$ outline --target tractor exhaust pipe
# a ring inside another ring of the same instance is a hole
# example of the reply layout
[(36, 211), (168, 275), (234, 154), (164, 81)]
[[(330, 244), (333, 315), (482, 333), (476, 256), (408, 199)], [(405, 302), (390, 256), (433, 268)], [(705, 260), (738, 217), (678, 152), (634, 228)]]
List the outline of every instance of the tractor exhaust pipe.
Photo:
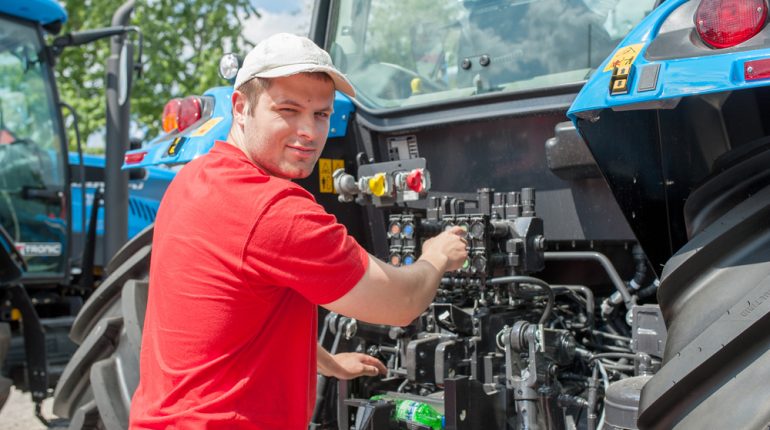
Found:
[[(104, 261), (105, 266), (121, 247), (128, 241), (128, 173), (121, 170), (126, 150), (129, 146), (130, 106), (130, 94), (133, 65), (133, 46), (126, 34), (111, 37), (111, 54), (107, 61), (106, 123), (105, 198)], [(134, 7), (134, 0), (128, 0), (113, 15), (112, 26), (128, 26)]]

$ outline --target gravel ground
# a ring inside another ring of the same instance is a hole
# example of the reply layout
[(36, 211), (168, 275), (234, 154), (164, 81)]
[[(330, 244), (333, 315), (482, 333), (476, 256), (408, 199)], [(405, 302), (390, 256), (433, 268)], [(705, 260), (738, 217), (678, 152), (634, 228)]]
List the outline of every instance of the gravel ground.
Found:
[[(0, 411), (0, 430), (44, 430), (47, 428), (35, 417), (33, 404), (30, 393), (24, 393), (18, 390), (14, 387), (7, 402)], [(52, 411), (52, 397), (43, 401), (43, 415), (49, 418), (53, 418)]]

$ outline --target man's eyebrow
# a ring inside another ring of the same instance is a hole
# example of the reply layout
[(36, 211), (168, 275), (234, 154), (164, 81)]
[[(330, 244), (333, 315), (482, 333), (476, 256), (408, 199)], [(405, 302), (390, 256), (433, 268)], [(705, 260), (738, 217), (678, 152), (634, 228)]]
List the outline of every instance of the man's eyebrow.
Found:
[(290, 99), (284, 99), (282, 100), (278, 100), (274, 103), (277, 105), (290, 105), (302, 108), (306, 107), (304, 105), (294, 100)]
[[(275, 105), (289, 105), (294, 106), (300, 108), (305, 108), (306, 106), (292, 99), (282, 99), (284, 100), (279, 100), (275, 101)], [(333, 105), (329, 105), (329, 106), (319, 110), (321, 112), (333, 112)]]

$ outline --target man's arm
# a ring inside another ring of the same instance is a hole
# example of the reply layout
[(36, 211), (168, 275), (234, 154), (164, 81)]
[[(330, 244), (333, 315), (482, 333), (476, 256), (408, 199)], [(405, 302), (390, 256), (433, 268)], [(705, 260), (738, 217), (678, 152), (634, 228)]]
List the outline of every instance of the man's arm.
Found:
[(318, 372), (328, 377), (335, 377), (339, 379), (346, 380), (353, 379), (362, 376), (375, 376), (379, 374), (385, 374), (387, 370), (383, 363), (371, 356), (359, 353), (340, 353), (333, 356), (319, 344), (317, 347), (317, 364)]
[(425, 242), (420, 259), (412, 265), (400, 267), (391, 266), (370, 255), (368, 268), (361, 280), (346, 294), (337, 300), (322, 306), (331, 311), (370, 323), (406, 326), (430, 305), (434, 297), (442, 276), (445, 272), (459, 269), (467, 257), (466, 243), (463, 238), (465, 231), (458, 227), (453, 228)]

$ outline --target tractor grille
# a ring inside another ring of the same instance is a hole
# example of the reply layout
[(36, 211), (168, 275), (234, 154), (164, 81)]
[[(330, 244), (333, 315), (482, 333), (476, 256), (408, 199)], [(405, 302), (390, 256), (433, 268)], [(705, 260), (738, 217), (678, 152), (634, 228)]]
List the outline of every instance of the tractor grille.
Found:
[(147, 221), (149, 223), (154, 222), (155, 218), (157, 214), (157, 203), (153, 202), (155, 204), (150, 204), (139, 198), (129, 198), (129, 211), (131, 217), (137, 217)]

